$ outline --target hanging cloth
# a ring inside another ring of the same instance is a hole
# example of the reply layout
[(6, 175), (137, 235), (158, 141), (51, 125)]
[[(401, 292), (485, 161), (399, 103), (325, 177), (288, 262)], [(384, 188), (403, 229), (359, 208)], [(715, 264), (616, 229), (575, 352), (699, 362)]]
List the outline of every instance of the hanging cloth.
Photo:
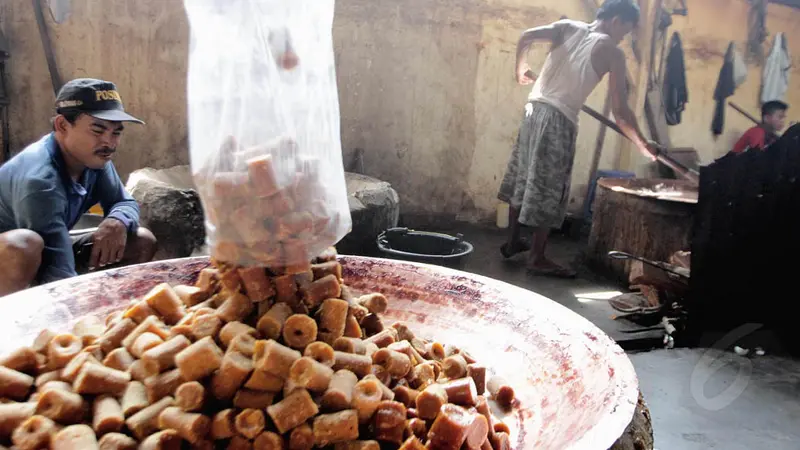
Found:
[(712, 122), (712, 131), (715, 136), (721, 135), (724, 127), (725, 113), (725, 105), (726, 99), (734, 93), (736, 86), (734, 78), (734, 59), (735, 45), (732, 41), (728, 47), (725, 56), (723, 65), (720, 72), (714, 94), (714, 98), (716, 102), (715, 110)]
[(785, 94), (788, 87), (790, 69), (792, 64), (786, 40), (783, 33), (777, 33), (774, 39), (772, 48), (768, 57), (764, 65), (762, 82), (761, 99), (761, 104), (774, 100), (783, 100)]
[(679, 33), (674, 32), (671, 37), (669, 49), (666, 63), (663, 87), (663, 100), (665, 108), (666, 121), (668, 125), (678, 125), (681, 121), (681, 115), (685, 108), (685, 105), (688, 101), (688, 93), (686, 81), (686, 74), (683, 49)]

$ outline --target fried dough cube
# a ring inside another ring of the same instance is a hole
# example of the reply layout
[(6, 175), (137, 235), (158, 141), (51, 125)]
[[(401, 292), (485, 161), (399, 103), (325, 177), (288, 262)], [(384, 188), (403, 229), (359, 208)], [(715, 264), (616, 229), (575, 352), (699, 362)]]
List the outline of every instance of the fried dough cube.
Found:
[(358, 338), (346, 337), (339, 337), (334, 341), (333, 346), (333, 350), (349, 353), (353, 353), (362, 355), (366, 354), (366, 347), (365, 343), (362, 339)]
[(302, 349), (316, 340), (318, 330), (316, 321), (312, 318), (304, 314), (294, 314), (288, 318), (284, 324), (282, 334), (284, 342), (290, 347), (296, 349)]
[(180, 352), (191, 345), (191, 341), (183, 335), (177, 335), (162, 343), (150, 348), (141, 355), (141, 359), (148, 361), (152, 361), (158, 368), (159, 372), (175, 367), (175, 356)]
[(324, 342), (317, 341), (311, 343), (304, 348), (303, 356), (309, 357), (320, 363), (329, 367), (333, 367), (335, 360), (334, 348)]
[(217, 309), (217, 316), (226, 322), (241, 321), (245, 319), (253, 310), (253, 302), (246, 296), (237, 292), (235, 292), (230, 294), (224, 302)]
[(154, 433), (143, 440), (139, 445), (138, 450), (180, 450), (182, 441), (176, 430), (168, 429)]
[(275, 303), (259, 320), (256, 327), (259, 333), (260, 333), (268, 339), (272, 339), (276, 340), (281, 337), (284, 324), (289, 317), (294, 313), (290, 305), (286, 303)]
[(58, 334), (48, 329), (44, 329), (38, 334), (33, 343), (31, 347), (35, 352), (40, 353), (46, 353), (53, 338), (55, 338)]
[(319, 325), (320, 331), (327, 333), (332, 341), (343, 336), (344, 334), (349, 308), (348, 302), (339, 299), (331, 298), (323, 301), (320, 307), (319, 314), (320, 325)]
[(389, 346), (397, 341), (397, 331), (391, 328), (388, 328), (376, 334), (371, 336), (364, 341), (368, 343), (373, 343), (380, 348), (384, 348)]
[(51, 444), (50, 448), (53, 450), (97, 450), (99, 447), (95, 433), (89, 426), (81, 424), (76, 425), (71, 425), (63, 429), (54, 435), (51, 440)]
[(273, 340), (267, 341), (257, 341), (255, 351), (253, 358), (256, 370), (261, 370), (280, 377), (284, 379), (288, 378), (292, 364), (301, 357), (301, 353), (284, 346)]
[(155, 316), (156, 312), (145, 302), (147, 301), (142, 300), (133, 303), (122, 315), (123, 319), (129, 319), (133, 321), (138, 324), (140, 324), (150, 316)]
[[(351, 338), (362, 338), (363, 332), (361, 327), (356, 317), (348, 311), (348, 314), (345, 325), (344, 336)], [(369, 440), (365, 442), (370, 442)]]
[(135, 440), (128, 436), (120, 433), (109, 433), (100, 438), (99, 443), (99, 450), (137, 450), (138, 444)]
[(395, 395), (394, 399), (402, 403), (408, 407), (416, 407), (416, 399), (419, 395), (419, 391), (410, 388), (402, 385), (397, 385), (393, 390)]
[(125, 422), (128, 428), (139, 441), (159, 429), (158, 424), (158, 417), (165, 409), (174, 405), (174, 399), (171, 397), (165, 397), (157, 402), (148, 406), (129, 417)]
[(135, 414), (150, 405), (148, 400), (146, 388), (144, 384), (138, 381), (131, 381), (126, 388), (121, 399), (121, 407), (125, 417), (129, 417)]
[(133, 380), (140, 381), (142, 382), (151, 376), (158, 375), (158, 367), (151, 361), (147, 361), (139, 359), (135, 361), (128, 367), (127, 371)]
[(323, 300), (330, 298), (338, 298), (341, 294), (341, 286), (337, 277), (333, 275), (328, 275), (315, 281), (314, 281), (304, 289), (303, 294), (304, 303), (310, 308), (315, 308), (320, 305)]
[(435, 419), (443, 405), (447, 404), (448, 400), (446, 390), (440, 385), (436, 384), (432, 384), (419, 393), (416, 399), (416, 406), (418, 417), (425, 419)]
[(73, 326), (72, 332), (76, 336), (81, 339), (85, 346), (91, 345), (102, 336), (105, 330), (105, 324), (96, 317), (91, 315), (80, 318)]
[(157, 318), (159, 317), (153, 315), (147, 317), (132, 331), (122, 340), (122, 344), (127, 350), (133, 354), (135, 354), (132, 350), (133, 345), (140, 336), (145, 333), (151, 333), (156, 335), (162, 339), (168, 338), (169, 332), (164, 324)]
[(211, 379), (210, 390), (214, 397), (221, 400), (227, 400), (233, 398), (236, 392), (250, 375), (253, 370), (253, 364), (252, 359), (235, 352), (228, 352), (223, 358), (220, 368), (213, 375)]
[(254, 440), (253, 445), (254, 450), (284, 450), (285, 446), (284, 441), (282, 437), (276, 433), (268, 431), (263, 432)]
[(359, 426), (358, 415), (355, 410), (345, 410), (339, 412), (328, 414), (323, 414), (314, 418), (313, 433), (314, 431), (314, 441), (317, 446), (323, 447), (330, 444), (355, 440), (359, 438)]
[(297, 389), (287, 396), (279, 403), (272, 405), (267, 408), (267, 412), (278, 430), (282, 434), (303, 423), (318, 413), (319, 409), (309, 394), (305, 389)]
[(499, 433), (496, 433), (489, 438), (492, 450), (510, 450), (511, 448), (510, 438), (508, 434), (503, 432)]
[(380, 450), (380, 445), (377, 441), (373, 440), (367, 440), (363, 441), (353, 441), (340, 443), (336, 443), (333, 450)]
[(101, 395), (94, 400), (92, 408), (92, 426), (96, 434), (101, 436), (107, 433), (120, 431), (123, 425), (125, 419), (119, 402), (113, 397), (106, 395)]
[(377, 440), (398, 444), (402, 444), (405, 430), (406, 412), (406, 408), (402, 403), (391, 401), (381, 401), (376, 410), (374, 416), (374, 432)]
[(129, 373), (113, 369), (99, 364), (89, 363), (83, 365), (73, 384), (73, 388), (77, 393), (84, 394), (105, 394), (122, 395), (131, 379), (131, 375)]
[(487, 439), (489, 435), (489, 423), (484, 415), (477, 414), (473, 414), (473, 421), (468, 432), (465, 444), (466, 447), (471, 450), (478, 450)]
[(257, 303), (266, 301), (275, 295), (275, 290), (270, 281), (267, 277), (265, 269), (261, 267), (251, 267), (247, 268), (239, 268), (238, 271), (244, 287), (245, 292), (252, 302)]
[(386, 371), (394, 378), (403, 378), (411, 371), (412, 367), (411, 360), (406, 354), (386, 348), (381, 348), (372, 355), (372, 361), (374, 364), (383, 366)]
[(31, 376), (13, 369), (4, 366), (0, 366), (0, 397), (3, 397), (20, 400), (24, 399), (27, 395), (34, 383), (34, 378)]
[(49, 344), (47, 354), (49, 366), (54, 369), (63, 368), (73, 358), (80, 353), (83, 347), (82, 340), (73, 334), (61, 334), (54, 337)]
[(196, 281), (195, 286), (207, 293), (210, 294), (214, 292), (219, 279), (219, 271), (214, 268), (206, 268), (201, 270)]
[(316, 361), (309, 357), (302, 357), (294, 362), (291, 367), (289, 379), (299, 386), (314, 392), (324, 392), (328, 387), (334, 372), (331, 368)]
[(35, 414), (37, 406), (37, 403), (31, 402), (26, 403), (0, 403), (0, 438), (5, 439), (11, 436), (14, 429), (20, 424)]
[(486, 367), (481, 365), (473, 364), (469, 364), (467, 367), (467, 374), (474, 382), (476, 387), (476, 391), (478, 395), (483, 395), (485, 391), (486, 387)]
[(351, 404), (357, 412), (359, 419), (359, 423), (364, 424), (369, 422), (382, 400), (383, 394), (380, 382), (376, 379), (360, 380), (353, 388)]
[(291, 431), (289, 435), (289, 450), (311, 450), (314, 446), (315, 440), (314, 433), (311, 426), (307, 423), (303, 423)]
[(210, 435), (215, 440), (219, 440), (229, 438), (236, 435), (236, 430), (234, 426), (234, 421), (236, 414), (235, 410), (231, 409), (225, 409), (215, 414), (212, 420)]
[(494, 376), (489, 381), (487, 385), (487, 389), (490, 393), (493, 399), (503, 408), (510, 408), (515, 398), (515, 393), (513, 389), (502, 376)]
[(21, 347), (0, 360), (0, 367), (3, 367), (20, 372), (31, 372), (37, 369), (38, 364), (36, 351), (29, 347)]
[(279, 376), (272, 374), (262, 370), (254, 370), (248, 381), (244, 384), (244, 388), (251, 390), (271, 392), (276, 393), (282, 391), (284, 384), (284, 379)]
[(21, 450), (36, 450), (49, 448), (51, 440), (58, 430), (58, 426), (53, 421), (46, 417), (39, 415), (34, 415), (23, 422), (13, 431), (11, 439), (14, 445)]
[(180, 437), (193, 444), (205, 439), (211, 425), (211, 419), (201, 414), (186, 412), (175, 406), (164, 409), (158, 416), (158, 427), (163, 430), (171, 429), (176, 431)]
[(106, 366), (121, 371), (127, 371), (136, 360), (124, 347), (119, 347), (109, 352), (106, 356), (102, 363)]
[(348, 370), (339, 370), (333, 374), (327, 389), (323, 395), (321, 400), (321, 404), (324, 409), (331, 411), (337, 411), (350, 408), (352, 400), (354, 388), (358, 380), (355, 374)]
[(364, 307), (368, 309), (370, 313), (375, 314), (382, 314), (386, 312), (388, 305), (388, 301), (384, 295), (380, 293), (370, 293), (372, 294), (367, 294), (358, 298), (357, 303)]
[(204, 386), (196, 381), (182, 383), (175, 392), (175, 399), (177, 406), (181, 408), (183, 411), (192, 412), (201, 410), (205, 401), (206, 393)]
[(416, 436), (412, 435), (407, 438), (399, 448), (398, 450), (425, 450), (426, 448), (425, 446)]
[(191, 326), (191, 333), (196, 340), (200, 340), (204, 338), (210, 338), (216, 336), (222, 326), (222, 320), (215, 315), (209, 314), (196, 317)]
[(168, 283), (162, 283), (152, 288), (144, 297), (144, 301), (162, 317), (163, 317), (166, 323), (171, 325), (179, 322), (183, 317), (185, 313), (182, 301), (178, 295)]
[(264, 391), (258, 391), (246, 389), (241, 389), (234, 395), (233, 404), (236, 408), (245, 409), (264, 409), (273, 404), (276, 393)]
[[(406, 429), (405, 434), (406, 438), (414, 436), (421, 440), (427, 440), (427, 425), (425, 421), (421, 419), (417, 418), (411, 418), (406, 421)], [(407, 409), (407, 413), (409, 412)]]
[(200, 287), (196, 286), (178, 285), (173, 288), (174, 291), (186, 307), (191, 307), (206, 301), (210, 296), (211, 292)]
[(163, 373), (146, 378), (144, 382), (147, 392), (148, 402), (154, 403), (163, 398), (169, 396), (173, 396), (178, 387), (186, 381), (188, 381), (183, 379), (182, 372), (178, 369), (174, 369)]
[(239, 434), (249, 439), (254, 439), (263, 431), (266, 424), (264, 413), (258, 409), (245, 409), (237, 415), (234, 420), (234, 427)]
[(292, 304), (296, 301), (297, 295), (297, 286), (294, 279), (294, 277), (290, 274), (279, 276), (274, 278), (273, 281), (276, 291), (276, 304), (283, 303)]
[(447, 402), (462, 406), (475, 406), (477, 403), (477, 396), (478, 396), (475, 384), (472, 378), (460, 378), (441, 384), (447, 395)]
[(185, 381), (195, 381), (210, 375), (222, 365), (223, 353), (210, 337), (206, 337), (195, 342), (177, 354), (175, 358), (175, 362)]
[(363, 377), (367, 375), (371, 372), (372, 364), (372, 358), (365, 355), (360, 355), (336, 351), (334, 352), (335, 358), (335, 362), (333, 368), (335, 370), (350, 370), (358, 376)]

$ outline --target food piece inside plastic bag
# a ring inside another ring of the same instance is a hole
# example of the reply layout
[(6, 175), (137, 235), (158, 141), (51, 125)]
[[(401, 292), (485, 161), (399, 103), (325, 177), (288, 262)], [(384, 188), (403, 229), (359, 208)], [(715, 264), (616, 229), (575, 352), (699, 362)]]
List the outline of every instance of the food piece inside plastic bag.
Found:
[(302, 0), (289, 3), (282, 0), (185, 0), (192, 31), (188, 90), (192, 171), (206, 214), (207, 240), (213, 259), (234, 265), (278, 267), (288, 272), (300, 273), (308, 270), (308, 261), (335, 243), (349, 231), (351, 226), (340, 146), (338, 99), (334, 68), (331, 29), (333, 14), (333, 0)]

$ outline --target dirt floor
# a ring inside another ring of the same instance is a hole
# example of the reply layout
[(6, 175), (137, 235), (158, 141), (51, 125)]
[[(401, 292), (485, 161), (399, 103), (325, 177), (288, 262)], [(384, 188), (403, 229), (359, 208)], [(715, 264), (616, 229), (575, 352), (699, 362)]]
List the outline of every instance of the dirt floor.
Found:
[[(661, 450), (740, 449), (799, 449), (800, 438), (800, 361), (773, 355), (767, 345), (767, 356), (750, 358), (737, 356), (728, 349), (731, 336), (715, 336), (708, 339), (711, 349), (682, 349), (642, 351), (629, 354), (640, 378), (640, 385), (652, 413), (656, 448)], [(509, 261), (504, 260), (498, 250), (505, 237), (504, 231), (466, 225), (453, 229), (426, 230), (461, 234), (476, 247), (461, 269), (498, 279), (542, 294), (587, 318), (616, 340), (628, 340), (633, 336), (623, 332), (637, 327), (633, 324), (611, 319), (616, 312), (604, 301), (625, 288), (580, 267), (578, 280), (563, 280), (528, 276), (524, 269), (524, 258), (521, 254)], [(561, 262), (580, 262), (584, 243), (555, 235), (549, 247), (551, 257)]]

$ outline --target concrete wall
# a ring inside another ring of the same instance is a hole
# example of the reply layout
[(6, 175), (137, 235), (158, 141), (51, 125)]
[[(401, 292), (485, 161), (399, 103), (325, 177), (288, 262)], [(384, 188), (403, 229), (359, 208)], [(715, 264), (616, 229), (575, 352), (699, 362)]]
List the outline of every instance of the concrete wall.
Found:
[[(583, 0), (404, 0), (338, 0), (334, 30), (342, 119), (342, 140), (346, 164), (357, 148), (363, 149), (366, 173), (391, 182), (400, 194), (402, 213), (479, 220), (494, 216), (495, 197), (516, 133), (528, 88), (519, 87), (512, 78), (515, 42), (522, 29), (561, 18), (590, 19)], [(124, 175), (142, 166), (163, 167), (187, 163), (185, 93), (188, 28), (181, 0), (71, 0), (72, 15), (62, 24), (54, 24), (46, 10), (59, 66), (65, 79), (88, 75), (116, 81), (128, 109), (148, 122), (147, 127), (128, 126), (116, 164)], [(709, 132), (714, 104), (713, 91), (727, 44), (733, 39), (742, 50), (746, 39), (747, 0), (688, 0), (689, 17), (676, 17), (672, 29), (682, 32), (686, 52), (690, 100), (681, 125), (670, 128), (673, 146), (695, 146), (706, 163), (723, 154), (750, 124), (729, 108), (725, 134), (715, 141)], [(0, 1), (0, 26), (11, 42), (10, 78), (12, 146), (18, 150), (48, 130), (53, 98), (48, 72), (29, 0)], [(580, 207), (599, 125), (586, 115), (582, 115), (571, 196), (573, 209)], [(800, 53), (800, 10), (770, 4), (767, 24), (769, 32), (786, 31), (790, 49)], [(731, 99), (757, 113), (761, 68), (751, 65), (747, 83)], [(613, 168), (622, 140), (612, 132), (607, 134), (600, 168)], [(787, 100), (800, 106), (800, 65), (795, 65)], [(607, 86), (603, 82), (588, 99), (588, 105), (601, 110)], [(531, 52), (531, 66), (540, 67), (547, 49), (539, 46)], [(643, 172), (643, 161), (635, 156), (626, 168)]]
[[(181, 0), (71, 0), (71, 14), (62, 24), (55, 24), (48, 8), (44, 10), (58, 67), (64, 80), (81, 77), (103, 78), (116, 83), (127, 110), (147, 122), (146, 126), (129, 125), (126, 129), (115, 162), (123, 175), (144, 166), (165, 167), (188, 163), (185, 80), (188, 54), (188, 23)], [(54, 94), (43, 50), (30, 0), (1, 0), (0, 5), (0, 25), (10, 43), (9, 78), (11, 101), (10, 117), (12, 151), (20, 150), (50, 129), (49, 120), (53, 113)]]

